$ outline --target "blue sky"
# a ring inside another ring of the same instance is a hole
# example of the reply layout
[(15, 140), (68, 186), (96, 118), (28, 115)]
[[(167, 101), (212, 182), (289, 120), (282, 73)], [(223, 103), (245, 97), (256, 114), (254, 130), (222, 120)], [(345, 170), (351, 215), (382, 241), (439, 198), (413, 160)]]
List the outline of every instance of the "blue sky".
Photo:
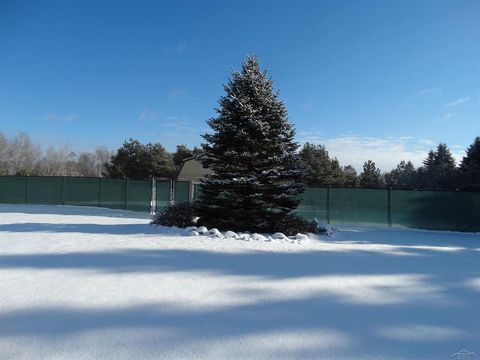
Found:
[(358, 168), (364, 160), (372, 159), (382, 168), (387, 169), (403, 158), (412, 160), (418, 165), (428, 150), (441, 141), (447, 143), (458, 158), (480, 131), (480, 0), (435, 1), (244, 1), (102, 1), (98, 0), (56, 1), (0, 0), (0, 130), (10, 137), (23, 130), (43, 146), (68, 144), (75, 150), (91, 150), (100, 144), (114, 149), (131, 136), (145, 142), (159, 142), (172, 151), (176, 144), (198, 145), (202, 142), (200, 135), (208, 130), (205, 121), (212, 116), (232, 68), (238, 68), (243, 58), (252, 52), (258, 55), (262, 66), (268, 70), (288, 108), (290, 121), (295, 124), (298, 141), (322, 143), (343, 164), (351, 163)]

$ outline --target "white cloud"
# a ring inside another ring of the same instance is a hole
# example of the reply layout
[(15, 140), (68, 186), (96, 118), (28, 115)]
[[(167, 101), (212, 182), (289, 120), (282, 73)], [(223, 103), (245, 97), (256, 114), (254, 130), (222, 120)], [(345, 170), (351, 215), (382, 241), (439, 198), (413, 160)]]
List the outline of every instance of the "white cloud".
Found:
[(177, 44), (175, 48), (175, 52), (178, 54), (181, 54), (187, 51), (188, 49), (188, 43), (186, 42), (181, 42)]
[(158, 119), (158, 118), (160, 115), (160, 113), (147, 109), (145, 109), (141, 111), (138, 116), (138, 120), (141, 122), (145, 122)]
[(301, 105), (302, 110), (306, 112), (309, 112), (313, 109), (312, 98), (310, 97), (304, 101)]
[(466, 102), (470, 100), (470, 97), (463, 97), (465, 98), (460, 98), (456, 100), (446, 104), (445, 106), (450, 107), (454, 107), (461, 104)]
[(185, 92), (183, 89), (177, 87), (169, 90), (167, 94), (168, 99), (174, 100), (173, 99), (183, 96)]
[(430, 88), (422, 89), (418, 91), (413, 95), (419, 96), (423, 96), (433, 94), (437, 94), (442, 93), (442, 89), (437, 87), (434, 87)]
[[(314, 132), (300, 132), (298, 135), (298, 141), (302, 144), (306, 142), (325, 145), (331, 157), (336, 157), (342, 165), (351, 165), (355, 167), (357, 171), (361, 171), (364, 161), (373, 160), (382, 171), (388, 171), (394, 168), (401, 160), (410, 161), (416, 166), (421, 166), (429, 150), (434, 149), (438, 142), (431, 139), (406, 136), (390, 137), (367, 137), (356, 135), (344, 135), (336, 137), (326, 137)], [(455, 148), (451, 149), (454, 157), (458, 162), (463, 157), (464, 149)]]
[(78, 114), (74, 113), (62, 115), (60, 115), (56, 113), (49, 113), (46, 115), (46, 119), (52, 121), (70, 121), (74, 120), (78, 118)]

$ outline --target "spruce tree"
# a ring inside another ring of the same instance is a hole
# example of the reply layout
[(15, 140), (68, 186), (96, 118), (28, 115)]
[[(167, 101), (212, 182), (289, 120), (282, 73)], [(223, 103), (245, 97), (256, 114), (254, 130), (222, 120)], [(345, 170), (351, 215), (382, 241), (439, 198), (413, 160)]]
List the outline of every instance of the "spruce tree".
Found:
[(446, 144), (442, 143), (438, 145), (435, 156), (435, 166), (437, 174), (437, 187), (444, 189), (450, 189), (455, 187), (458, 185), (457, 178), (457, 174), (455, 161), (451, 153)]
[(111, 157), (110, 163), (104, 163), (105, 171), (104, 175), (108, 177), (117, 178), (147, 179), (153, 177), (163, 178), (162, 177), (174, 178), (176, 173), (171, 154), (167, 152), (165, 148), (160, 143), (154, 143), (142, 144), (137, 140), (129, 139), (118, 149), (116, 154)]
[(188, 158), (192, 156), (193, 156), (193, 151), (188, 148), (185, 144), (181, 144), (176, 146), (176, 150), (173, 154), (173, 161), (176, 167), (179, 168), (184, 159)]
[(383, 186), (383, 181), (382, 181), (380, 169), (376, 168), (375, 162), (369, 160), (363, 164), (363, 171), (360, 175), (360, 186), (364, 188), (379, 188)]
[(423, 162), (423, 168), (419, 169), (419, 174), (421, 179), (422, 187), (428, 189), (451, 189), (457, 186), (457, 174), (455, 161), (451, 153), (446, 144), (440, 142), (435, 151), (431, 150), (428, 154), (427, 157)]
[(219, 99), (218, 116), (207, 121), (213, 132), (202, 135), (206, 141), (203, 145), (206, 156), (205, 164), (214, 172), (202, 181), (200, 200), (197, 205), (201, 223), (223, 229), (259, 231), (274, 231), (277, 224), (283, 221), (299, 203), (299, 194), (303, 192), (302, 171), (296, 152), (298, 145), (293, 141), (294, 131), (292, 125), (288, 123), (285, 105), (279, 98), (279, 93), (274, 91), (272, 80), (260, 69), (257, 57), (249, 56), (242, 64), (241, 71), (233, 71), (230, 80), (224, 88), (226, 94)]
[(305, 170), (305, 179), (307, 184), (313, 187), (336, 186), (343, 186), (343, 172), (336, 158), (330, 159), (329, 154), (324, 145), (315, 145), (307, 142), (302, 148), (299, 155)]
[(460, 167), (460, 171), (462, 180), (462, 186), (465, 188), (469, 188), (480, 189), (480, 136), (477, 136), (474, 141), (469, 147), (466, 152), (466, 156), (462, 160)]
[(343, 184), (341, 185), (348, 187), (357, 187), (359, 183), (359, 179), (356, 171), (354, 167), (350, 165), (346, 165), (348, 166), (344, 166), (342, 170), (343, 174)]
[(385, 175), (385, 181), (387, 186), (392, 188), (403, 189), (412, 189), (416, 187), (417, 173), (413, 164), (411, 161), (406, 162), (402, 160), (397, 166), (397, 167)]

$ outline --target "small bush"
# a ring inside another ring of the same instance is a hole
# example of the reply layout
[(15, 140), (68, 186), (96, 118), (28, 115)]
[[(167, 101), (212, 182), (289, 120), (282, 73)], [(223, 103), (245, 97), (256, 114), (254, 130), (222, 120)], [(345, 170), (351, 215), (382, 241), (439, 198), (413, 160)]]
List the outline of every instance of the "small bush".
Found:
[(314, 221), (310, 221), (296, 215), (287, 215), (279, 221), (272, 225), (272, 229), (270, 229), (270, 232), (279, 232), (283, 233), (288, 236), (293, 235), (300, 233), (306, 234), (307, 233), (312, 233), (316, 234), (318, 232), (317, 225)]
[(179, 203), (166, 207), (156, 214), (154, 216), (152, 219), (151, 224), (157, 225), (168, 226), (174, 226), (183, 228), (189, 226), (193, 225), (195, 216), (194, 206), (188, 202), (182, 202), (184, 203)]

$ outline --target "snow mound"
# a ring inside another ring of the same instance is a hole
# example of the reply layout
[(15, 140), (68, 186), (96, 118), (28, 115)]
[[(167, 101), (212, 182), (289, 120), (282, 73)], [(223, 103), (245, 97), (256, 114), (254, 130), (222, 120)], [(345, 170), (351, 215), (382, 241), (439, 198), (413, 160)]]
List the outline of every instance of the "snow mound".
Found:
[[(301, 243), (306, 242), (312, 239), (317, 239), (315, 234), (303, 234), (299, 233), (294, 236), (287, 236), (280, 232), (272, 234), (265, 234), (245, 232), (241, 232), (237, 233), (233, 231), (225, 231), (223, 233), (216, 228), (209, 229), (204, 226), (190, 226), (183, 229), (174, 227), (169, 228), (165, 227), (166, 230), (170, 232), (176, 229), (175, 233), (179, 233), (179, 235), (190, 236), (206, 236), (211, 239), (215, 238), (220, 239), (230, 239), (246, 241), (268, 242), (287, 243)], [(331, 232), (333, 233), (333, 228), (331, 228)]]
[(309, 241), (311, 238), (315, 238), (315, 234), (303, 234), (299, 233), (294, 236), (286, 236), (285, 234), (278, 232), (270, 235), (268, 234), (251, 233), (247, 232), (242, 233), (238, 233), (231, 231), (220, 232), (217, 228), (213, 228), (209, 229), (204, 226), (196, 227), (198, 226), (190, 226), (183, 229), (183, 235), (188, 236), (207, 236), (212, 239), (215, 238), (220, 239), (222, 238), (246, 241), (269, 242), (286, 243), (300, 243)]
[(335, 230), (335, 228), (330, 224), (319, 222), (315, 217), (314, 221), (315, 221), (319, 236), (320, 235), (331, 236), (334, 234)]
[(298, 240), (308, 240), (309, 238), (309, 236), (304, 234), (298, 233), (295, 235), (295, 239)]
[(220, 231), (216, 228), (213, 228), (208, 231), (208, 234), (214, 237), (221, 237), (223, 236)]
[(260, 234), (256, 233), (255, 233), (251, 235), (252, 239), (258, 241), (271, 241), (268, 238)]
[(238, 236), (235, 232), (231, 231), (226, 231), (223, 235), (225, 236), (223, 237), (230, 238), (238, 238)]
[(286, 240), (289, 238), (286, 235), (280, 232), (278, 232), (271, 235), (272, 240), (273, 239), (280, 240)]
[(201, 226), (197, 228), (197, 232), (201, 234), (206, 234), (208, 233), (208, 229), (204, 226)]

